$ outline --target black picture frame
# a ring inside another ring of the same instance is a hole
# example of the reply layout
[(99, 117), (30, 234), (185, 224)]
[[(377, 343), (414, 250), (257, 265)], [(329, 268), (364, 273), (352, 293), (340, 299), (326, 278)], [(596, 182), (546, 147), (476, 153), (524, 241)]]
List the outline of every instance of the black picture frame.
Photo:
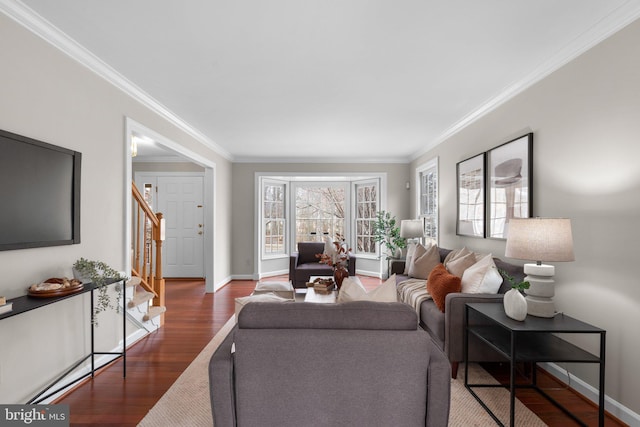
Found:
[(486, 202), (485, 179), (486, 157), (485, 153), (482, 153), (457, 163), (456, 167), (457, 177), (457, 212), (456, 235), (484, 238), (486, 229), (485, 224)]
[(486, 237), (493, 239), (506, 239), (510, 218), (527, 218), (532, 217), (533, 211), (532, 185), (533, 181), (533, 133), (528, 133), (498, 146), (487, 152), (486, 166), (487, 174), (487, 210)]

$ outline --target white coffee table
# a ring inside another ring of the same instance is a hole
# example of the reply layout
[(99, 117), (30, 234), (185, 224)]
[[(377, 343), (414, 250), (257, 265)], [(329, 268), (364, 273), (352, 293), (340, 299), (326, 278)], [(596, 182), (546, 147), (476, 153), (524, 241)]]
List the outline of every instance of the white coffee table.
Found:
[[(329, 294), (323, 294), (317, 293), (313, 287), (308, 287), (305, 289), (297, 289), (296, 292), (301, 293), (306, 291), (304, 299), (304, 302), (323, 303), (335, 303), (338, 295), (338, 291), (333, 291)], [(327, 278), (331, 278), (331, 276), (311, 276), (309, 280), (312, 282), (318, 278), (326, 279)], [(349, 278), (361, 284), (359, 278), (355, 276), (353, 277), (350, 276)]]
[(337, 299), (338, 291), (333, 291), (328, 294), (323, 294), (317, 293), (313, 287), (308, 287), (304, 300), (304, 302), (321, 303), (335, 303)]

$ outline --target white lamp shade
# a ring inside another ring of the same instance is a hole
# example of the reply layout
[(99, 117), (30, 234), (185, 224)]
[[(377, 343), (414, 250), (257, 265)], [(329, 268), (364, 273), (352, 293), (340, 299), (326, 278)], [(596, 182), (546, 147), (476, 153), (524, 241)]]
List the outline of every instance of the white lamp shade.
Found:
[(424, 236), (424, 230), (423, 221), (419, 219), (414, 220), (402, 220), (400, 230), (400, 237), (405, 238), (420, 238)]
[(528, 218), (526, 219), (510, 219), (505, 252), (506, 257), (529, 260), (552, 262), (575, 261), (570, 219), (564, 218)]

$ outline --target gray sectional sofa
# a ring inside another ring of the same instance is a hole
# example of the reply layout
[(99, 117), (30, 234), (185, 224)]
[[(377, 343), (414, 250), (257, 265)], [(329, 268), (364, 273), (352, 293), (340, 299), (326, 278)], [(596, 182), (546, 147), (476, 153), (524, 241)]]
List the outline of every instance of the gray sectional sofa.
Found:
[[(504, 280), (497, 294), (479, 294), (451, 293), (446, 296), (444, 313), (437, 307), (433, 300), (421, 301), (419, 312), (420, 326), (427, 331), (434, 341), (443, 351), (451, 363), (452, 378), (456, 378), (459, 362), (463, 362), (464, 315), (466, 303), (485, 302), (502, 302), (504, 293), (511, 288), (509, 282)], [(469, 356), (471, 361), (500, 361), (505, 360), (485, 344), (478, 341), (472, 335), (469, 340)], [(515, 265), (494, 257), (494, 261), (498, 270), (504, 270), (518, 281), (523, 280), (525, 276), (522, 266)], [(405, 261), (394, 261), (391, 265), (390, 274), (396, 274), (396, 283), (398, 284), (409, 278), (405, 273)], [(439, 248), (441, 263), (452, 250)]]
[(406, 304), (359, 301), (333, 304), (254, 302), (246, 305), (238, 316), (238, 324), (210, 358), (209, 373), (213, 419), (215, 427), (240, 426), (404, 426), (446, 426), (448, 422), (450, 398), (450, 365), (444, 354), (418, 326), (416, 312)]

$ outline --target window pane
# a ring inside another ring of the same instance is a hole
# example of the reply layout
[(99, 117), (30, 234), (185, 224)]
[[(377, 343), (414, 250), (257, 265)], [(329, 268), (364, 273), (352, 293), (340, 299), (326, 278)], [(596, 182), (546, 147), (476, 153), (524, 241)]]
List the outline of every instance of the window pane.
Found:
[(281, 254), (285, 253), (284, 249), (285, 235), (285, 184), (274, 185), (270, 184), (265, 184), (263, 188), (263, 254), (268, 255)]
[(338, 234), (344, 236), (345, 226), (345, 191), (343, 187), (338, 187), (298, 186), (296, 192), (296, 243), (302, 241), (321, 241), (324, 235), (328, 235), (335, 238)]
[(377, 183), (369, 183), (367, 184), (356, 184), (356, 192), (357, 196), (356, 205), (356, 253), (371, 254), (376, 254), (376, 247), (373, 243), (373, 239), (371, 234), (372, 224), (375, 219), (377, 211), (377, 206), (375, 202), (377, 195)]
[[(437, 213), (438, 205), (437, 182), (437, 167), (435, 165), (425, 170), (420, 172), (420, 217), (425, 219), (425, 239), (437, 242), (438, 236), (438, 224)], [(476, 215), (474, 207), (476, 196), (473, 189), (471, 188), (466, 191), (461, 191), (461, 213), (467, 218), (472, 218)]]

